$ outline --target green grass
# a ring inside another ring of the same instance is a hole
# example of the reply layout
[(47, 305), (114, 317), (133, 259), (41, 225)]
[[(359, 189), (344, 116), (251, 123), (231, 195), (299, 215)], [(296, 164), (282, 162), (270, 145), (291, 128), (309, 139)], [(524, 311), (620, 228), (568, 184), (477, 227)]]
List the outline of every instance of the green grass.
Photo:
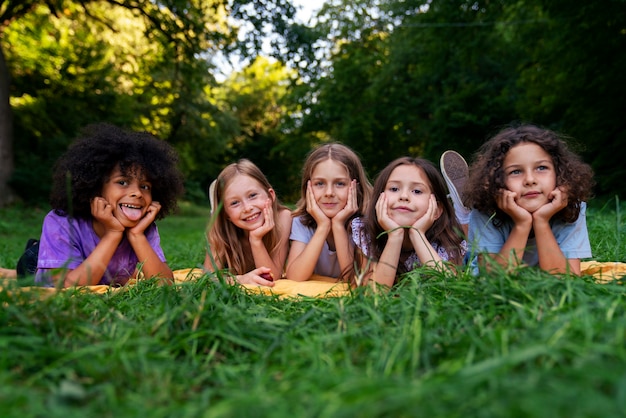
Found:
[[(474, 277), (463, 272), (456, 277), (413, 272), (389, 295), (360, 289), (348, 298), (289, 300), (251, 294), (206, 278), (175, 287), (160, 287), (148, 280), (121, 292), (102, 295), (63, 293), (44, 299), (33, 293), (0, 291), (0, 408), (2, 416), (219, 417), (271, 416), (276, 417), (413, 417), (417, 416), (466, 417), (626, 417), (626, 314), (622, 284), (597, 285), (589, 278), (554, 278), (535, 269), (522, 269), (517, 274)], [(192, 267), (202, 262), (207, 209), (184, 206), (180, 214), (159, 223), (164, 249), (173, 268)], [(624, 225), (614, 200), (590, 206), (588, 222), (595, 259), (625, 261)], [(20, 254), (25, 239), (38, 229), (33, 224), (44, 215), (36, 210), (0, 210), (2, 249), (9, 249), (8, 240), (21, 247), (10, 255)]]

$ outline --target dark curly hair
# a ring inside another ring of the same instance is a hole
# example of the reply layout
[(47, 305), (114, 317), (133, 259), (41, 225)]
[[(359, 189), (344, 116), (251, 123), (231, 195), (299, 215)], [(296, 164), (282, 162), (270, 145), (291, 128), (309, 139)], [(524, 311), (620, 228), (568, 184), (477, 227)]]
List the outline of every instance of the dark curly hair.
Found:
[(182, 175), (177, 166), (178, 154), (169, 144), (146, 132), (128, 131), (107, 123), (99, 123), (86, 126), (64, 154), (55, 162), (50, 202), (53, 209), (77, 218), (91, 219), (91, 199), (101, 195), (103, 187), (113, 170), (118, 166), (123, 174), (129, 174), (139, 170), (152, 185), (152, 199), (162, 204), (156, 219), (161, 219), (175, 210), (177, 206), (177, 200), (184, 191)]
[(568, 199), (568, 205), (554, 216), (566, 222), (574, 222), (579, 216), (581, 202), (586, 201), (591, 197), (594, 183), (592, 170), (590, 166), (582, 161), (580, 157), (569, 149), (566, 142), (566, 137), (548, 129), (529, 124), (522, 125), (506, 127), (482, 145), (478, 151), (470, 168), (470, 175), (464, 190), (465, 199), (464, 204), (487, 214), (495, 214), (494, 222), (498, 226), (510, 220), (509, 216), (497, 207), (496, 198), (501, 189), (506, 188), (504, 172), (502, 167), (505, 157), (510, 149), (522, 143), (533, 143), (538, 145), (551, 156), (556, 172), (556, 186), (563, 186), (567, 193)]

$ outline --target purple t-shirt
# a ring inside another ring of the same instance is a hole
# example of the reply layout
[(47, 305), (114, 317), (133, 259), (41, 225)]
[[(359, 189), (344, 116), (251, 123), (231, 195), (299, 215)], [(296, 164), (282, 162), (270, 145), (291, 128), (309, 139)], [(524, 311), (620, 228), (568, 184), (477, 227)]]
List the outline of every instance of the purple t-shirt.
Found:
[[(49, 269), (65, 268), (72, 270), (78, 267), (94, 250), (100, 241), (92, 226), (92, 220), (78, 219), (62, 216), (51, 210), (46, 216), (43, 222), (42, 233), (40, 242), (35, 282), (48, 286), (52, 286), (52, 281)], [(138, 259), (128, 240), (125, 236), (120, 243), (111, 259), (103, 276), (98, 284), (108, 285), (118, 283), (125, 283), (128, 278), (132, 276), (137, 267)], [(160, 246), (160, 237), (155, 223), (146, 228), (145, 234), (148, 241), (161, 261), (166, 262), (165, 257)]]

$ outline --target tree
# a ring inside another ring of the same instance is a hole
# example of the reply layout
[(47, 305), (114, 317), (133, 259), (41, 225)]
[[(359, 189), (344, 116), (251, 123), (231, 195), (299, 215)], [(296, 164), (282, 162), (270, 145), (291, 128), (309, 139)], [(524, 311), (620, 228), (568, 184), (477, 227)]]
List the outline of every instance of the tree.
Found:
[[(167, 0), (161, 1), (139, 0), (2, 0), (0, 3), (0, 35), (3, 35), (10, 24), (32, 13), (40, 6), (47, 7), (51, 14), (59, 16), (69, 9), (80, 9), (85, 16), (104, 25), (115, 26), (109, 17), (98, 12), (97, 7), (105, 3), (131, 11), (136, 16), (145, 20), (146, 24), (145, 36), (150, 40), (166, 47), (170, 53), (168, 57), (175, 69), (174, 75), (182, 78), (172, 81), (172, 89), (181, 85), (176, 82), (184, 82), (189, 71), (196, 71), (204, 67), (195, 64), (200, 61), (207, 61), (206, 56), (221, 48), (235, 50), (237, 32), (228, 19), (229, 14), (239, 19), (254, 15), (245, 40), (240, 43), (240, 50), (248, 52), (261, 45), (261, 40), (270, 26), (282, 34), (295, 13), (292, 5), (286, 0), (244, 1), (229, 2), (224, 0), (207, 1), (201, 0)], [(4, 55), (0, 50), (0, 113), (1, 125), (0, 130), (0, 193), (0, 206), (8, 201), (7, 183), (11, 175), (13, 163), (11, 121), (9, 101), (9, 73), (5, 64)], [(182, 111), (185, 97), (177, 95), (171, 103), (178, 103), (178, 111), (170, 113), (179, 119), (170, 121), (169, 137), (175, 137), (188, 118), (189, 112)], [(7, 47), (3, 38), (0, 46)]]

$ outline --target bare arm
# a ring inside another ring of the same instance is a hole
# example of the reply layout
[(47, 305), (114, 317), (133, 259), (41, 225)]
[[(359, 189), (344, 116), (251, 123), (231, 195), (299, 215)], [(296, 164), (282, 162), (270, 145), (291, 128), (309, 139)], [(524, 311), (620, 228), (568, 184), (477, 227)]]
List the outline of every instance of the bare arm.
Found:
[(535, 234), (540, 268), (551, 273), (565, 273), (570, 272), (580, 276), (580, 259), (567, 259), (559, 246), (549, 223), (550, 220), (554, 215), (567, 206), (567, 195), (561, 189), (557, 188), (552, 192), (550, 201), (533, 213), (533, 227)]
[[(497, 203), (499, 207), (512, 218), (514, 225), (503, 246), (497, 254), (490, 254), (490, 257), (502, 267), (507, 268), (521, 264), (532, 227), (532, 215), (527, 211), (519, 206), (515, 200), (515, 193), (507, 190), (501, 190), (501, 194), (497, 197)], [(484, 256), (479, 258), (484, 261)]]
[(358, 211), (357, 199), (356, 180), (352, 180), (350, 186), (346, 206), (332, 218), (331, 227), (338, 261), (341, 273), (349, 269), (353, 269), (354, 259), (354, 248), (350, 238), (346, 227), (346, 223), (349, 218)]
[(290, 248), (287, 262), (286, 273), (286, 277), (291, 280), (300, 281), (304, 281), (310, 278), (313, 273), (318, 260), (322, 251), (325, 242), (330, 231), (330, 221), (327, 224), (322, 226), (318, 225), (313, 236), (310, 241), (306, 243), (299, 241), (293, 241)]
[(269, 198), (264, 209), (264, 217), (265, 221), (263, 225), (255, 230), (250, 232), (249, 240), (254, 261), (256, 267), (269, 267), (273, 278), (278, 279), (282, 277), (284, 265), (289, 243), (289, 234), (291, 226), (291, 217), (288, 210), (283, 210), (278, 216), (278, 221), (281, 225), (280, 246), (272, 257), (270, 254), (263, 241), (263, 237), (275, 227), (273, 212), (271, 206), (271, 201)]
[(396, 277), (398, 265), (402, 249), (402, 245), (404, 240), (405, 230), (390, 218), (388, 211), (387, 196), (382, 192), (376, 203), (376, 211), (378, 223), (387, 233), (387, 241), (379, 260), (376, 262), (371, 262), (372, 272), (366, 279), (371, 280), (389, 287), (393, 286)]
[(317, 224), (315, 231), (311, 239), (308, 243), (297, 241), (292, 241), (287, 261), (286, 276), (289, 280), (304, 281), (310, 278), (313, 273), (318, 260), (321, 254), (324, 244), (332, 230), (331, 219), (326, 216), (318, 205), (315, 199), (309, 182), (306, 195), (307, 203), (307, 210), (315, 220)]
[(426, 233), (432, 226), (437, 219), (441, 216), (442, 211), (437, 202), (434, 194), (431, 194), (429, 201), (429, 207), (425, 214), (414, 223), (409, 231), (409, 237), (417, 256), (420, 261), (422, 266), (435, 267), (443, 267), (442, 259), (427, 238)]
[(94, 218), (102, 228), (102, 235), (100, 241), (96, 247), (80, 265), (74, 269), (54, 276), (55, 281), (63, 279), (63, 287), (91, 285), (95, 285), (99, 283), (105, 272), (108, 265), (124, 235), (125, 228), (113, 215), (111, 206), (104, 198), (98, 197), (91, 201), (91, 213)]

